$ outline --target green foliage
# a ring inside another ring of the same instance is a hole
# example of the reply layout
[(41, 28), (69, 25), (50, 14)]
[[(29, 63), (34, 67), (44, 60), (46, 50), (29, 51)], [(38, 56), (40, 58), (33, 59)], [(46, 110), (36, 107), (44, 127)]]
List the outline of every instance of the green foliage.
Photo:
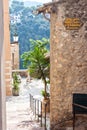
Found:
[(11, 6), (12, 7), (10, 11), (11, 13), (15, 13), (13, 12), (17, 13), (22, 10), (23, 10), (24, 6), (24, 3), (22, 2), (16, 1), (18, 0), (13, 0)]
[[(50, 34), (50, 26), (48, 21), (44, 19), (46, 18), (43, 17), (43, 15), (39, 15), (35, 16), (32, 12), (35, 10), (36, 10), (37, 7), (24, 7), (23, 1), (22, 3), (16, 0), (17, 1), (13, 0), (12, 4), (10, 8), (10, 14), (12, 15), (16, 14), (15, 15), (19, 14), (20, 16), (20, 18), (21, 22), (19, 23), (14, 24), (10, 24), (11, 40), (12, 43), (13, 39), (14, 38), (12, 38), (14, 34), (15, 27), (16, 25), (18, 35), (19, 37), (19, 41), (20, 55), (21, 55), (25, 52), (29, 51), (30, 49), (30, 44), (31, 44), (29, 40), (30, 39), (38, 40), (39, 39), (41, 40), (43, 37), (48, 38), (49, 38)], [(22, 63), (23, 62), (21, 58), (20, 60), (21, 64), (20, 63), (20, 68), (23, 68)]]
[(49, 62), (50, 61), (46, 60), (45, 56), (46, 58), (46, 53), (48, 53), (48, 49), (45, 47), (49, 44), (49, 40), (44, 38), (41, 40), (34, 40), (30, 39), (31, 44), (30, 49), (30, 51), (26, 52), (22, 55), (23, 63), (24, 61), (24, 66), (28, 68), (29, 65), (29, 67), (30, 73), (32, 77), (34, 77), (41, 78), (42, 76), (42, 71), (43, 71), (45, 76), (47, 77), (48, 75), (47, 76), (48, 73), (44, 70), (48, 70), (45, 68), (49, 68)]
[(50, 94), (49, 93), (44, 91), (43, 89), (41, 92), (41, 94), (44, 98), (45, 96), (49, 98), (50, 96)]
[(18, 78), (17, 73), (14, 73), (13, 76), (13, 87), (15, 90), (19, 90), (19, 82)]
[(29, 66), (30, 75), (35, 78), (41, 79), (44, 81), (45, 89), (45, 93), (46, 91), (46, 87), (47, 83), (46, 78), (48, 77), (49, 79), (49, 69), (50, 65), (49, 60), (46, 60), (46, 55), (48, 52), (47, 45), (49, 44), (49, 40), (44, 38), (41, 40), (34, 40), (30, 39), (31, 44), (30, 51), (26, 52), (23, 54), (22, 53), (22, 58), (24, 62), (24, 65), (27, 65), (27, 69)]

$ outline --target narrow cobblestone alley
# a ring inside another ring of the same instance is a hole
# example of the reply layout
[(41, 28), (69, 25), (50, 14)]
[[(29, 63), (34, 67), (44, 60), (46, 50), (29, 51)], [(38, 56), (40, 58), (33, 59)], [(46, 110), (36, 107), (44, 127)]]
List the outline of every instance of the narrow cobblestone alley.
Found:
[[(25, 86), (26, 82), (26, 80), (24, 79), (22, 79), (22, 82), (20, 86), (20, 96), (15, 96), (7, 97), (6, 100), (6, 108), (7, 124), (7, 130), (42, 130), (44, 129), (40, 127), (40, 123), (38, 123), (33, 114), (31, 108), (30, 110), (29, 101), (29, 91), (28, 87), (30, 86)], [(34, 95), (37, 92), (39, 92), (41, 88), (39, 89), (37, 89), (37, 91), (33, 89)], [(35, 82), (34, 83), (35, 85)]]

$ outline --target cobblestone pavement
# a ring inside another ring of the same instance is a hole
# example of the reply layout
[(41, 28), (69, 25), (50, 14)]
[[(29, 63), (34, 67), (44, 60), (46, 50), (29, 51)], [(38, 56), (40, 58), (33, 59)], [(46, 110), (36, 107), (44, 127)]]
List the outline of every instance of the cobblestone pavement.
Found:
[[(11, 96), (6, 98), (6, 112), (7, 116), (6, 114), (7, 118), (7, 130), (45, 130), (39, 126), (41, 125), (36, 121), (34, 116), (29, 106), (29, 91), (33, 94), (41, 98), (41, 95), (40, 97), (39, 93), (41, 90), (41, 86), (42, 86), (43, 89), (43, 86), (40, 82), (39, 85), (41, 84), (42, 85), (40, 86), (39, 87), (37, 83), (39, 82), (35, 81), (31, 82), (31, 83), (26, 85), (26, 83), (25, 79), (22, 79), (22, 82), (20, 86), (20, 96)], [(35, 82), (36, 82), (37, 85), (36, 85), (35, 89), (28, 89), (29, 86), (30, 88), (35, 86)]]

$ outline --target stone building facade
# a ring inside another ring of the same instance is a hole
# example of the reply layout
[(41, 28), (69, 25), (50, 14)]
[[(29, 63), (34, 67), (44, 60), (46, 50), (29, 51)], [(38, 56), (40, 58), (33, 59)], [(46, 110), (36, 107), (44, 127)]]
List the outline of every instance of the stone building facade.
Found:
[[(50, 24), (50, 63), (51, 67), (50, 72), (50, 84), (51, 86), (50, 91), (51, 95), (50, 108), (50, 116), (51, 130), (65, 130), (69, 129), (72, 130), (72, 122), (69, 126), (69, 123), (65, 125), (64, 121), (68, 119), (68, 118), (72, 118), (72, 111), (73, 95), (74, 93), (78, 93), (87, 94), (87, 1), (85, 0), (55, 0), (51, 3), (44, 4), (44, 6), (38, 9), (38, 13), (44, 12), (42, 13), (46, 14), (44, 13), (50, 13), (50, 20), (49, 18)], [(70, 21), (68, 20), (72, 19), (71, 20), (78, 20), (80, 25), (76, 25), (72, 28)], [(86, 130), (87, 126), (84, 125), (84, 128), (81, 130)], [(64, 24), (68, 23), (68, 27), (66, 28)], [(77, 27), (77, 28), (74, 27), (78, 26)], [(66, 20), (67, 22), (64, 21)], [(62, 121), (63, 123), (61, 124)]]
[(4, 13), (4, 38), (5, 52), (5, 78), (6, 92), (7, 97), (8, 96), (12, 94), (12, 92), (11, 89), (12, 91), (11, 86), (11, 54), (10, 39), (10, 31), (9, 24), (10, 26), (9, 21), (9, 3), (8, 2), (10, 1), (6, 0), (3, 0), (3, 4), (4, 10), (3, 15)]
[(6, 61), (5, 63), (6, 59), (5, 54), (6, 49), (5, 51), (6, 47), (5, 44), (6, 42), (6, 38), (5, 40), (6, 35), (4, 34), (8, 33), (6, 31), (7, 28), (5, 28), (6, 21), (4, 21), (8, 18), (5, 19), (6, 15), (7, 10), (6, 12), (5, 8), (6, 10), (5, 5), (7, 5), (7, 0), (0, 0), (0, 130), (6, 130), (6, 102), (4, 101), (6, 101), (5, 97), (6, 99), (5, 94), (6, 96), (5, 89), (5, 78), (6, 74), (5, 76), (5, 71)]
[(10, 24), (9, 21), (10, 23), (9, 8), (9, 1), (7, 0), (2, 0), (5, 2), (3, 3), (4, 9), (4, 13), (3, 11), (4, 15), (4, 21), (7, 21), (5, 22), (4, 23), (4, 33), (5, 39), (4, 37), (5, 51), (5, 77), (6, 91), (6, 95), (8, 96), (12, 95), (12, 70), (15, 69), (19, 69), (19, 46), (18, 42), (16, 42), (10, 43), (10, 30), (9, 26), (10, 28)]
[(15, 42), (11, 43), (11, 60), (12, 70), (16, 70), (19, 69), (19, 46), (18, 42)]

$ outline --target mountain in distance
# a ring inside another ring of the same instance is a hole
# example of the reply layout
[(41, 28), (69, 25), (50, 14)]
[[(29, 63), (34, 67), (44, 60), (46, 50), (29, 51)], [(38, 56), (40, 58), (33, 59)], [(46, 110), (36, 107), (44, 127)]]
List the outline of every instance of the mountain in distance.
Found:
[(42, 2), (38, 2), (34, 0), (31, 1), (27, 0), (9, 0), (9, 6), (11, 6), (12, 1), (15, 1), (24, 2), (24, 6), (26, 7), (37, 6), (44, 4)]

